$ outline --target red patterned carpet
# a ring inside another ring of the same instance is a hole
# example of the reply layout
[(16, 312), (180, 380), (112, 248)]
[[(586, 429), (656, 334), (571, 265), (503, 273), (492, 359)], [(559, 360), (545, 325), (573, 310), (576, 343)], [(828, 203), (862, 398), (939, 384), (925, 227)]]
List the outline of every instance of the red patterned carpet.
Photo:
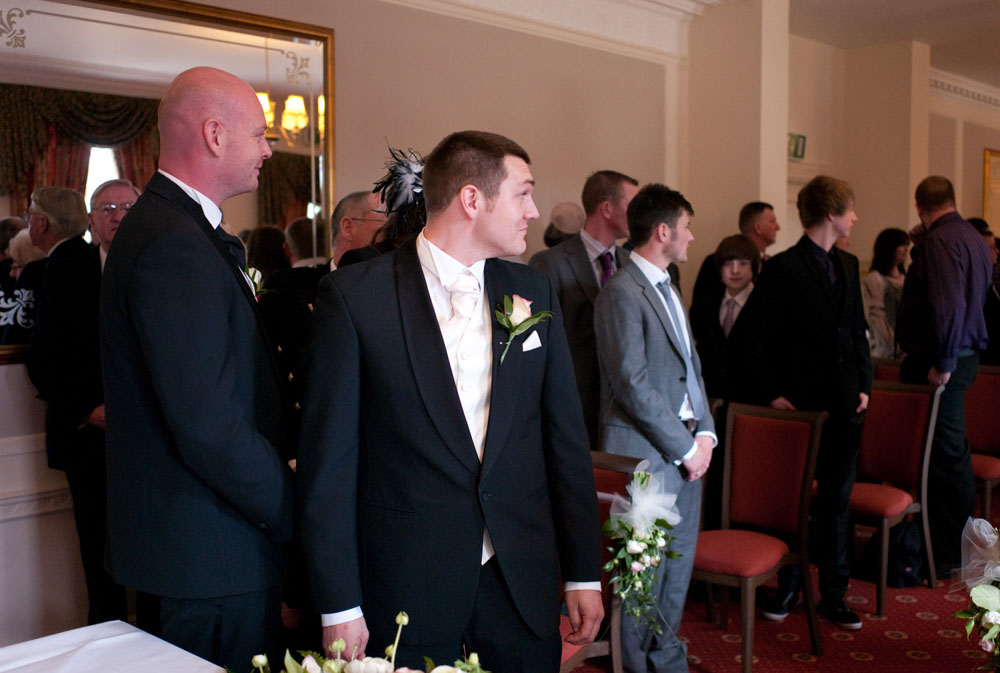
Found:
[[(817, 657), (812, 654), (804, 606), (796, 607), (783, 623), (774, 623), (757, 618), (754, 640), (754, 671), (760, 673), (971, 673), (980, 666), (985, 655), (965, 637), (963, 621), (951, 615), (966, 606), (968, 596), (964, 591), (950, 592), (951, 582), (939, 582), (938, 588), (931, 590), (924, 585), (906, 589), (888, 589), (886, 615), (882, 620), (875, 616), (875, 585), (869, 582), (852, 579), (845, 599), (862, 618), (863, 626), (858, 632), (845, 631), (820, 618), (824, 656)], [(739, 673), (741, 644), (738, 593), (731, 594), (729, 626), (726, 631), (706, 621), (704, 602), (690, 600), (686, 606), (681, 634), (688, 643), (691, 672), (697, 673)], [(608, 660), (593, 659), (575, 673), (594, 673), (608, 670)]]

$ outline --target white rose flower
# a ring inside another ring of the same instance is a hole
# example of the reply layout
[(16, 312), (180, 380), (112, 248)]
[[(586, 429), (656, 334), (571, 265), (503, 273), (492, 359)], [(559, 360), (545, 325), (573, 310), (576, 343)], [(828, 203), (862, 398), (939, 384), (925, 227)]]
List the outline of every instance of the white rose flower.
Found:
[(633, 561), (631, 564), (630, 569), (632, 572), (637, 573), (642, 571), (646, 568), (638, 561)]
[(461, 673), (460, 670), (452, 666), (438, 666), (432, 669), (431, 673)]
[(981, 622), (983, 626), (988, 628), (995, 625), (1000, 625), (1000, 612), (993, 610), (989, 610), (981, 617)]
[(393, 673), (393, 667), (391, 663), (383, 658), (373, 657), (367, 657), (364, 659), (355, 659), (349, 662), (345, 667), (345, 673)]
[(268, 660), (265, 654), (258, 654), (253, 657), (251, 662), (253, 667), (259, 669), (264, 667), (268, 665)]
[(649, 567), (651, 564), (652, 559), (651, 558), (648, 554), (644, 554), (640, 557), (640, 561), (644, 566)]
[(531, 311), (530, 307), (533, 302), (527, 300), (516, 294), (512, 296), (512, 310), (509, 317), (511, 324), (515, 327), (531, 316)]
[(661, 537), (657, 539), (657, 547), (662, 548), (666, 547), (667, 543), (666, 539), (662, 537)]
[(308, 654), (303, 660), (301, 665), (306, 673), (323, 673), (318, 663), (314, 657)]
[(641, 554), (645, 550), (646, 546), (642, 543), (633, 539), (629, 539), (626, 545), (626, 551), (630, 554)]

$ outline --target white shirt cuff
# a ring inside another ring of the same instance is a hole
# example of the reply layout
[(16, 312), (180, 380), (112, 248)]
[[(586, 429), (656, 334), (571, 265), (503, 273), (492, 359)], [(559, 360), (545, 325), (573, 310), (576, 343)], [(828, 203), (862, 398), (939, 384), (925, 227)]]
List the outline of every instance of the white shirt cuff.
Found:
[(344, 623), (363, 617), (362, 608), (360, 606), (334, 613), (325, 613), (321, 615), (321, 623), (323, 627), (332, 626)]
[(599, 591), (599, 593), (602, 589), (600, 581), (584, 582), (572, 582), (568, 581), (564, 583), (564, 591), (590, 590)]

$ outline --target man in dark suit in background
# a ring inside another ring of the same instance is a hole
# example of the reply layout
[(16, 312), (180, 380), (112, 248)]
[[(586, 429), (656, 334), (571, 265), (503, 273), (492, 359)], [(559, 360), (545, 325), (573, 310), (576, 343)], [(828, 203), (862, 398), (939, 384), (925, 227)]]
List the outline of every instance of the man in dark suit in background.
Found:
[[(421, 233), (393, 252), (331, 274), (322, 280), (304, 365), (306, 380), (298, 464), (300, 522), (316, 609), (323, 614), (325, 648), (342, 636), (348, 656), (379, 655), (395, 634), (394, 616), (400, 609), (409, 613), (396, 663), (419, 668), (424, 655), (441, 664), (476, 650), (484, 666), (497, 671), (557, 671), (560, 659), (558, 575), (567, 582), (565, 598), (573, 630), (568, 641), (582, 644), (595, 638), (602, 616), (596, 498), (586, 439), (557, 298), (545, 276), (525, 266), (494, 259), (523, 253), (528, 222), (537, 217), (528, 154), (515, 142), (490, 132), (466, 131), (447, 136), (426, 159), (422, 183), (428, 221)], [(513, 295), (519, 295), (512, 320), (519, 324), (531, 311), (551, 310), (553, 314), (512, 339), (493, 311)], [(534, 302), (527, 311), (520, 298)]]
[(667, 269), (670, 264), (686, 261), (688, 247), (693, 238), (689, 228), (692, 206), (680, 193), (655, 183), (641, 188), (628, 208), (628, 223), (635, 248), (627, 265), (602, 291), (595, 308), (597, 345), (602, 379), (610, 393), (602, 419), (602, 450), (649, 460), (649, 471), (661, 478), (665, 493), (677, 494), (676, 505), (681, 518), (670, 533), (675, 537), (671, 549), (681, 556), (662, 561), (652, 593), (656, 600), (658, 621), (665, 627), (659, 636), (637, 618), (622, 615), (622, 660), (626, 673), (680, 673), (688, 671), (686, 645), (677, 637), (694, 562), (698, 530), (703, 476), (708, 468), (717, 439), (702, 380), (700, 365), (679, 295), (673, 288)]
[(87, 209), (82, 195), (71, 189), (45, 186), (32, 193), (29, 214), (29, 234), (33, 243), (48, 254), (35, 290), (36, 309), (34, 326), (29, 339), (26, 360), (29, 376), (46, 404), (46, 445), (49, 468), (64, 470), (74, 503), (74, 514), (89, 597), (88, 623), (128, 618), (124, 590), (115, 584), (104, 568), (106, 525), (105, 450), (105, 416), (98, 335), (101, 270), (97, 249), (87, 244), (82, 237), (88, 226)]
[(594, 303), (601, 288), (627, 260), (629, 253), (616, 244), (616, 240), (628, 238), (627, 207), (638, 190), (637, 180), (616, 171), (602, 170), (591, 175), (583, 186), (582, 199), (586, 219), (583, 229), (563, 243), (533, 255), (529, 264), (547, 275), (558, 297), (571, 352), (576, 380), (591, 448), (597, 451), (600, 443), (599, 430), (601, 394), (594, 330)]
[(102, 292), (102, 350), (108, 424), (108, 493), (111, 572), (122, 583), (161, 597), (161, 637), (216, 664), (245, 670), (254, 654), (268, 651), (279, 624), (280, 542), (290, 537), (292, 518), (292, 473), (279, 455), (284, 402), (277, 370), (258, 317), (251, 284), (243, 272), (243, 247), (237, 239), (221, 231), (221, 202), (256, 188), (260, 165), (271, 153), (263, 134), (267, 126), (253, 90), (238, 78), (213, 68), (195, 68), (179, 74), (159, 103), (160, 168), (120, 226), (106, 264)]
[(91, 233), (95, 243), (99, 248), (102, 272), (104, 267), (109, 249), (123, 218), (139, 196), (139, 191), (130, 181), (123, 179), (114, 179), (105, 182), (98, 186), (91, 195), (89, 220)]
[[(860, 432), (871, 388), (872, 372), (856, 257), (833, 246), (837, 238), (849, 236), (856, 220), (853, 191), (845, 181), (818, 175), (798, 192), (798, 212), (806, 232), (794, 247), (771, 258), (762, 268), (744, 311), (751, 337), (750, 353), (741, 360), (748, 365), (747, 381), (753, 381), (754, 402), (778, 408), (829, 412), (823, 429), (816, 472), (818, 486), (817, 511), (819, 586), (822, 598), (821, 610), (830, 621), (846, 629), (861, 629), (861, 621), (843, 600), (848, 584), (848, 510), (860, 440)], [(779, 574), (779, 592), (763, 609), (764, 617), (780, 622), (798, 598), (799, 579), (792, 571)]]

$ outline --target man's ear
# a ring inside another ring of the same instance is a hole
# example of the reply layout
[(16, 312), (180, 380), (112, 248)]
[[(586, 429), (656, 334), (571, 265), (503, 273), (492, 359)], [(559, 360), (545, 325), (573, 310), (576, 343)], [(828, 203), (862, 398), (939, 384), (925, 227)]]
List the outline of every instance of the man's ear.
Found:
[(598, 206), (598, 212), (606, 219), (610, 219), (612, 214), (613, 206), (612, 201), (602, 201)]
[(345, 215), (340, 222), (340, 233), (339, 237), (353, 243), (354, 235), (354, 229), (353, 218)]
[(221, 156), (224, 143), (224, 129), (222, 123), (218, 120), (213, 118), (205, 121), (202, 130), (204, 139), (208, 149), (214, 156), (219, 157)]
[(486, 201), (484, 196), (480, 190), (474, 184), (467, 184), (461, 188), (456, 198), (463, 211), (469, 218), (473, 218), (486, 208)]

